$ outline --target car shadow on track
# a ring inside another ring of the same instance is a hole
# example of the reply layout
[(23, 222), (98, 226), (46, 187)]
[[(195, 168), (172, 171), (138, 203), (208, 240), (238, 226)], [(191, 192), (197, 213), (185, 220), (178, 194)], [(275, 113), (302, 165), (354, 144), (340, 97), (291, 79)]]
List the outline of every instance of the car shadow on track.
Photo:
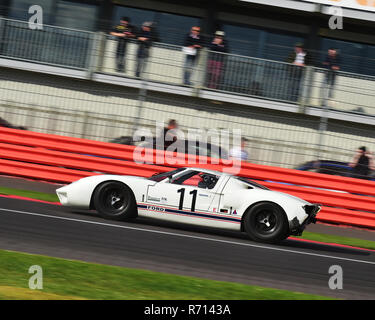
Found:
[[(136, 220), (129, 222), (116, 221), (103, 219), (103, 222), (136, 227), (152, 227), (156, 230), (160, 230), (157, 228), (170, 229), (168, 230), (161, 230), (165, 232), (171, 232), (178, 231), (194, 233), (195, 237), (199, 232), (198, 236), (203, 237), (210, 235), (223, 237), (225, 241), (234, 241), (237, 239), (245, 240), (250, 243), (256, 245), (265, 245), (279, 247), (287, 249), (295, 249), (310, 250), (321, 253), (324, 252), (330, 253), (347, 254), (361, 256), (369, 256), (374, 253), (371, 251), (366, 251), (366, 249), (361, 249), (346, 247), (341, 247), (334, 244), (310, 242), (296, 239), (287, 239), (277, 244), (266, 244), (253, 241), (243, 232), (240, 233), (236, 231), (224, 230), (214, 228), (198, 226), (194, 226), (176, 222), (165, 221), (144, 217), (138, 217)], [(95, 211), (87, 211), (75, 210), (69, 212), (83, 216), (100, 217), (100, 215)]]

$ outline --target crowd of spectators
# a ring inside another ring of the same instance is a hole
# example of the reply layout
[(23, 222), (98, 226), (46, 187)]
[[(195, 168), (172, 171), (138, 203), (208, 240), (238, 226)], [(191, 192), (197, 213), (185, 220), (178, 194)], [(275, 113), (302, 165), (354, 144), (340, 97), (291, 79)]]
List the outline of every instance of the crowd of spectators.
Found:
[[(298, 101), (300, 94), (301, 82), (303, 75), (303, 67), (313, 65), (313, 61), (312, 57), (310, 53), (304, 49), (304, 45), (301, 43), (296, 43), (294, 50), (288, 57), (287, 62), (291, 64), (289, 68), (289, 77), (290, 81), (289, 86), (289, 99), (292, 101)], [(340, 56), (338, 54), (337, 49), (331, 47), (328, 51), (324, 60), (319, 67), (322, 67), (326, 69), (325, 74), (324, 87), (323, 98), (322, 102), (325, 103), (327, 99), (332, 98), (337, 71), (339, 71), (341, 62)]]
[[(223, 83), (224, 73), (226, 69), (227, 53), (230, 53), (228, 42), (224, 31), (218, 30), (210, 37), (200, 35), (202, 34), (199, 26), (193, 26), (185, 36), (182, 50), (184, 55), (182, 84), (192, 86), (191, 78), (199, 60), (201, 50), (205, 47), (208, 51), (205, 76), (205, 86), (212, 89), (220, 89), (220, 84)], [(143, 23), (139, 29), (131, 24), (130, 18), (126, 17), (122, 17), (119, 24), (109, 33), (117, 38), (116, 61), (116, 70), (119, 72), (125, 72), (126, 63), (128, 59), (126, 54), (127, 48), (127, 44), (130, 40), (137, 41), (138, 45), (136, 56), (136, 65), (135, 76), (140, 78), (145, 69), (153, 42), (158, 42), (159, 38), (155, 24), (147, 21)], [(288, 100), (297, 102), (301, 95), (300, 90), (305, 66), (313, 65), (313, 61), (312, 54), (305, 49), (303, 43), (296, 43), (293, 51), (286, 57), (285, 61), (289, 63), (287, 68), (288, 86)], [(321, 62), (314, 65), (326, 69), (324, 87), (323, 100), (332, 98), (336, 78), (336, 74), (340, 69), (341, 60), (337, 50), (334, 48), (330, 48), (327, 53), (326, 58)]]
[[(225, 33), (219, 30), (215, 32), (214, 36), (209, 41), (200, 35), (200, 26), (193, 26), (188, 34), (186, 34), (184, 41), (183, 51), (185, 55), (183, 78), (184, 85), (191, 85), (191, 77), (199, 58), (200, 51), (204, 46), (210, 51), (207, 63), (207, 77), (206, 81), (208, 88), (217, 89), (222, 77), (226, 58), (223, 53), (229, 53), (228, 44), (225, 38)], [(138, 42), (138, 47), (136, 57), (137, 58), (135, 76), (140, 78), (146, 67), (147, 61), (149, 56), (149, 52), (153, 42), (158, 42), (159, 38), (156, 27), (153, 22), (145, 21), (139, 29), (132, 25), (129, 17), (122, 17), (119, 24), (111, 30), (110, 35), (116, 37), (117, 41), (117, 45), (115, 57), (116, 61), (116, 72), (126, 72), (127, 58), (127, 45), (131, 39)]]

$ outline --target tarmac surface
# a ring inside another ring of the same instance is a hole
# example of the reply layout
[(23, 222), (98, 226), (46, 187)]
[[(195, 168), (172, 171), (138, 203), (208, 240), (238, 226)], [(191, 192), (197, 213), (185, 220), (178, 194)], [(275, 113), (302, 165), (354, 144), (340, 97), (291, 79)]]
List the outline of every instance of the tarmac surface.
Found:
[[(250, 241), (245, 234), (240, 233), (152, 220), (147, 218), (139, 218), (134, 222), (120, 222), (101, 219), (95, 211), (74, 211), (62, 206), (23, 200), (0, 197), (0, 249), (11, 250), (112, 265), (136, 268), (211, 279), (236, 282), (348, 299), (375, 299), (375, 251), (370, 251), (288, 239), (277, 245), (262, 244)], [(1, 177), (0, 185), (14, 188), (47, 192), (52, 192), (61, 185), (5, 177)], [(334, 227), (317, 224), (309, 231), (338, 233), (348, 236), (365, 238), (375, 233), (362, 230)], [(335, 264), (343, 269), (343, 290), (331, 290), (328, 285), (331, 275), (328, 269)]]

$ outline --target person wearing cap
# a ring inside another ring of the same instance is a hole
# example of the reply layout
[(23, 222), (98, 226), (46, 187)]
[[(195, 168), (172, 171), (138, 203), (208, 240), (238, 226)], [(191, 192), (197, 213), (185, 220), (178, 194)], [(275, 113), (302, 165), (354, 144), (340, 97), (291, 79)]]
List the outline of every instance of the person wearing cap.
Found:
[(152, 31), (153, 22), (144, 22), (142, 25), (141, 29), (137, 36), (138, 44), (137, 59), (136, 74), (135, 72), (136, 77), (140, 77), (143, 71), (145, 70), (148, 57), (149, 57), (149, 51), (153, 41), (154, 41), (154, 34)]
[(207, 68), (207, 87), (215, 89), (218, 87), (222, 73), (224, 68), (224, 64), (226, 57), (225, 53), (229, 52), (227, 43), (224, 38), (225, 35), (224, 31), (216, 31), (214, 37), (209, 46), (209, 52)]
[(371, 172), (371, 170), (375, 169), (373, 162), (373, 158), (371, 153), (369, 152), (365, 146), (359, 147), (352, 161), (348, 164), (352, 169), (352, 177), (357, 178), (364, 179), (368, 179)]
[(289, 99), (293, 101), (298, 101), (299, 96), (299, 92), (302, 78), (303, 71), (303, 67), (311, 63), (310, 59), (310, 55), (305, 51), (302, 43), (296, 43), (294, 50), (289, 56), (287, 62), (292, 64), (289, 69), (290, 82), (289, 91)]
[(125, 72), (125, 60), (126, 50), (127, 44), (130, 39), (135, 38), (135, 32), (134, 28), (130, 23), (130, 19), (127, 17), (121, 17), (120, 24), (115, 27), (109, 34), (117, 38), (116, 61), (116, 70), (119, 72)]
[(185, 56), (184, 70), (183, 81), (185, 85), (191, 85), (190, 79), (198, 57), (199, 55), (199, 51), (203, 46), (203, 41), (200, 35), (200, 27), (196, 26), (191, 28), (190, 33), (186, 35), (184, 43), (183, 52), (184, 50)]

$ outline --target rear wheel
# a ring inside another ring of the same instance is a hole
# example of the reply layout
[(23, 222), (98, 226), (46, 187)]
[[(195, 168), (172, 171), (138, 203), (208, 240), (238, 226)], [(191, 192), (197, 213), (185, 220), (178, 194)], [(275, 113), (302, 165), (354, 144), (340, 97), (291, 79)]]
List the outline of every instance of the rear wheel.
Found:
[(95, 208), (100, 214), (104, 218), (115, 220), (129, 220), (133, 219), (137, 217), (136, 203), (134, 195), (130, 188), (124, 184), (120, 182), (114, 181), (108, 181), (98, 186), (94, 193), (93, 201)]
[(252, 207), (246, 213), (243, 221), (245, 230), (251, 239), (261, 242), (274, 243), (281, 241), (287, 238), (289, 234), (289, 228), (288, 221), (285, 214), (281, 208), (277, 205), (273, 203), (269, 202), (263, 202), (256, 204)]

